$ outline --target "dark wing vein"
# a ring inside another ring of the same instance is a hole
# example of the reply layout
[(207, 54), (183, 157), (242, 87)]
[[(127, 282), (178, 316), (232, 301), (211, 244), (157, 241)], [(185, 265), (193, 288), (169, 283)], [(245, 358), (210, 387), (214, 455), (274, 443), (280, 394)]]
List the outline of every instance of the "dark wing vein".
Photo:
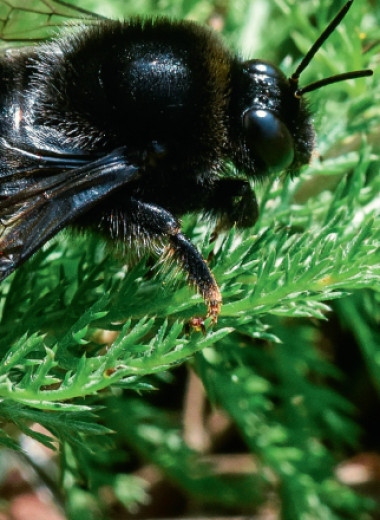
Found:
[(128, 162), (123, 149), (118, 149), (102, 158), (75, 169), (61, 171), (57, 174), (41, 178), (30, 186), (17, 192), (16, 187), (13, 194), (0, 200), (0, 281), (7, 276), (61, 229), (72, 222), (110, 194), (138, 177), (139, 173), (138, 167)]
[(74, 22), (90, 24), (95, 23), (100, 20), (105, 18), (100, 15), (96, 14), (79, 7), (76, 7), (62, 0), (0, 0), (0, 39), (4, 41), (0, 46), (4, 47), (10, 44), (18, 46), (46, 40), (54, 35), (54, 31), (63, 26), (69, 21)]

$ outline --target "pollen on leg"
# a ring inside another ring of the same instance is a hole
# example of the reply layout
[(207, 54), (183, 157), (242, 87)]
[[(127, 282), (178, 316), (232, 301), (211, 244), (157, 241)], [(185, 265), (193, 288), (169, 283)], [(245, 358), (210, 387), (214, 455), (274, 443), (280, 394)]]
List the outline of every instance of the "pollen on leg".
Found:
[(205, 301), (208, 305), (208, 310), (207, 317), (211, 317), (214, 324), (218, 323), (217, 322), (218, 316), (220, 314), (222, 303), (222, 296), (218, 286), (214, 279), (215, 285), (208, 287), (206, 291), (203, 296)]
[(171, 245), (177, 259), (182, 265), (187, 274), (189, 282), (195, 285), (202, 295), (208, 310), (207, 317), (211, 317), (214, 324), (217, 322), (217, 318), (220, 312), (222, 303), (222, 297), (218, 286), (206, 262), (191, 242), (181, 233), (176, 233), (170, 237)]

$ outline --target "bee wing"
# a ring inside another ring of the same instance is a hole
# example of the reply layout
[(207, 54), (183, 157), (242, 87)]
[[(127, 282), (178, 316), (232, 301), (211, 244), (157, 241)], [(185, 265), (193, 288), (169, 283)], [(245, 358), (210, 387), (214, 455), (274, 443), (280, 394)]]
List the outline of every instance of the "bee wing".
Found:
[(114, 191), (139, 177), (139, 168), (128, 161), (122, 147), (99, 159), (78, 168), (66, 170), (60, 170), (57, 174), (43, 177), (24, 189), (17, 190), (17, 180), (14, 181), (15, 186), (7, 185), (7, 195), (5, 191), (0, 200), (0, 281), (6, 277), (60, 230)]
[(10, 46), (19, 46), (45, 40), (52, 37), (60, 27), (67, 25), (68, 21), (88, 24), (95, 23), (99, 20), (105, 18), (100, 15), (88, 11), (79, 7), (75, 7), (68, 3), (62, 0), (0, 0), (0, 40), (0, 48), (6, 48)]

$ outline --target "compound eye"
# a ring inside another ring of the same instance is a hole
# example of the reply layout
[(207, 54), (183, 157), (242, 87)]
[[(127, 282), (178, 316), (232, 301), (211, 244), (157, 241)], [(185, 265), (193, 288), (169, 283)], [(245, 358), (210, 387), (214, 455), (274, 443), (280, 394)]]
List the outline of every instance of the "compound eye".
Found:
[(270, 170), (281, 170), (287, 168), (293, 162), (294, 156), (294, 145), (292, 137), (284, 123), (280, 120), (270, 111), (264, 110), (251, 109), (245, 112), (243, 116), (243, 126), (247, 142), (254, 154), (258, 156)]

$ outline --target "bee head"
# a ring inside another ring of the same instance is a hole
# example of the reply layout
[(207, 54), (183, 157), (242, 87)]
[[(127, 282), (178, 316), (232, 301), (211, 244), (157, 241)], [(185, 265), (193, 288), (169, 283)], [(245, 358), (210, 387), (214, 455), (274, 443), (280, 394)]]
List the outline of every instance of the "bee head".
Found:
[(296, 173), (301, 166), (309, 162), (314, 144), (314, 131), (309, 110), (303, 95), (319, 88), (339, 81), (373, 75), (372, 70), (362, 70), (344, 73), (329, 77), (300, 88), (298, 79), (318, 50), (341, 21), (354, 1), (349, 0), (337, 14), (306, 54), (291, 77), (287, 78), (279, 68), (267, 62), (259, 60), (249, 60), (239, 64), (233, 77), (234, 89), (237, 94), (232, 100), (231, 106), (234, 114), (231, 118), (237, 130), (234, 161), (237, 166), (245, 171), (247, 175), (260, 178), (274, 171), (285, 171)]
[(261, 60), (250, 60), (243, 63), (243, 80), (245, 93), (241, 101), (240, 112), (241, 144), (240, 148), (243, 167), (248, 175), (261, 176), (274, 171), (295, 170), (309, 161), (313, 149), (314, 139), (314, 132), (309, 112), (303, 99), (295, 96), (293, 85), (280, 69), (269, 63)]

